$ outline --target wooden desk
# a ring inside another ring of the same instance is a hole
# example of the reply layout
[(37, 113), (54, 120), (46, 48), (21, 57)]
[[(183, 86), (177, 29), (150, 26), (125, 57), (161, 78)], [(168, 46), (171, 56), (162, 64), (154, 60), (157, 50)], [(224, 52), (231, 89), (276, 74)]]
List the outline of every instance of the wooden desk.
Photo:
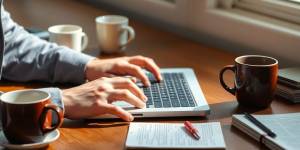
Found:
[[(103, 57), (111, 57), (127, 55), (142, 55), (154, 58), (160, 67), (190, 67), (194, 69), (203, 91), (208, 102), (211, 106), (212, 112), (207, 118), (171, 118), (149, 119), (138, 120), (138, 121), (161, 122), (183, 122), (183, 120), (190, 120), (200, 122), (217, 121), (221, 122), (227, 149), (261, 149), (258, 143), (231, 126), (231, 114), (246, 111), (254, 112), (260, 114), (266, 114), (290, 112), (298, 112), (300, 109), (300, 105), (291, 105), (281, 100), (276, 99), (269, 108), (262, 110), (252, 110), (238, 107), (234, 97), (228, 93), (220, 86), (218, 76), (219, 70), (225, 65), (232, 64), (235, 55), (224, 51), (202, 45), (201, 43), (197, 43), (179, 36), (148, 25), (133, 19), (130, 15), (130, 24), (135, 30), (137, 36), (133, 43), (129, 45), (125, 53), (111, 56), (100, 56)], [(96, 16), (110, 14), (109, 11), (105, 11), (94, 6), (79, 1), (71, 0), (28, 0), (24, 1), (14, 0), (7, 0), (5, 3), (6, 9), (10, 11), (15, 21), (27, 27), (36, 27), (44, 29), (51, 25), (58, 24), (76, 24), (82, 26), (85, 32), (88, 34), (90, 42), (86, 53), (98, 55), (98, 50), (95, 32), (96, 32), (94, 20)], [(111, 150), (120, 149), (124, 149), (124, 145), (126, 137), (128, 125), (118, 120), (110, 121), (74, 121), (66, 120), (60, 130), (61, 134), (60, 139), (49, 145), (48, 149), (70, 150), (93, 149), (107, 149)], [(1, 83), (0, 90), (5, 91), (27, 88), (33, 88), (51, 86), (46, 84), (38, 83), (19, 84), (18, 83)], [(227, 74), (227, 78), (231, 77)]]

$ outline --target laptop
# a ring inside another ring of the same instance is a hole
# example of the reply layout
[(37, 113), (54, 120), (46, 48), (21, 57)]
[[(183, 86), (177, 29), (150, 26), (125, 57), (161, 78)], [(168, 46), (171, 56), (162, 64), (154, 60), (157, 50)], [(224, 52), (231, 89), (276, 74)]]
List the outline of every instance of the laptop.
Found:
[[(160, 70), (163, 77), (163, 81), (157, 82), (154, 76), (150, 73), (146, 73), (150, 79), (151, 85), (150, 87), (145, 87), (140, 83), (137, 84), (144, 92), (144, 94), (148, 97), (148, 101), (146, 103), (146, 107), (141, 109), (137, 108), (130, 104), (126, 102), (122, 101), (115, 102), (112, 104), (120, 106), (131, 113), (135, 118), (160, 117), (169, 117), (192, 116), (205, 116), (209, 114), (210, 110), (209, 106), (199, 85), (196, 77), (194, 71), (190, 68), (164, 68)], [(115, 116), (107, 114), (95, 117), (98, 119), (105, 118), (115, 118)]]

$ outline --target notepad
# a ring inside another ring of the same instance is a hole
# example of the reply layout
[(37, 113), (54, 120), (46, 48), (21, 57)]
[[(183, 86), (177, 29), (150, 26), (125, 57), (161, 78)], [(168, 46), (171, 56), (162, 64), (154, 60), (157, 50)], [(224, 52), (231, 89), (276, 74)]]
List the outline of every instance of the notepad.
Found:
[(193, 123), (193, 126), (199, 130), (200, 140), (193, 138), (186, 130), (183, 123), (132, 123), (130, 124), (126, 142), (126, 148), (157, 148), (161, 149), (165, 148), (172, 149), (174, 148), (179, 149), (212, 149), (210, 148), (217, 149), (225, 149), (225, 144), (220, 124), (219, 122), (213, 122), (209, 123)]

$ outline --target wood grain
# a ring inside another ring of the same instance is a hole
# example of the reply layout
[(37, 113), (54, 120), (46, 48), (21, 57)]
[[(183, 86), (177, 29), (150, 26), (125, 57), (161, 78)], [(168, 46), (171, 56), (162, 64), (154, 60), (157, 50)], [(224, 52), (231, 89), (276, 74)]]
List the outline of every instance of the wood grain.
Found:
[[(191, 120), (197, 122), (219, 121), (222, 123), (222, 127), (227, 147), (227, 149), (241, 149), (241, 145), (245, 149), (264, 149), (258, 143), (231, 126), (231, 118), (232, 114), (247, 111), (263, 114), (267, 114), (289, 112), (299, 112), (300, 105), (292, 105), (281, 100), (276, 99), (270, 108), (258, 110), (240, 107), (235, 101), (235, 97), (228, 93), (220, 86), (218, 76), (220, 70), (224, 65), (233, 64), (233, 59), (237, 56), (231, 53), (210, 47), (204, 45), (184, 38), (177, 35), (146, 24), (137, 20), (130, 16), (130, 25), (136, 30), (136, 39), (127, 48), (126, 52), (113, 55), (99, 55), (99, 50), (97, 45), (96, 32), (94, 20), (96, 16), (110, 14), (110, 10), (103, 10), (82, 1), (70, 0), (28, 0), (24, 1), (14, 0), (6, 0), (5, 5), (6, 9), (10, 11), (15, 21), (27, 27), (41, 28), (46, 30), (49, 26), (57, 24), (76, 24), (82, 26), (84, 30), (89, 36), (89, 44), (88, 49), (84, 52), (104, 59), (120, 56), (142, 55), (153, 58), (160, 67), (190, 67), (194, 69), (202, 89), (208, 102), (211, 106), (212, 112), (207, 118), (192, 117), (174, 118), (163, 118), (141, 119), (136, 121), (155, 122), (182, 122), (185, 120)], [(47, 149), (54, 149), (65, 150), (98, 149), (119, 150), (124, 149), (125, 141), (128, 127), (128, 123), (123, 122), (119, 120), (66, 120), (60, 129), (61, 135), (59, 139), (50, 145)], [(3, 91), (9, 91), (18, 89), (46, 87), (51, 85), (43, 83), (15, 83), (2, 80), (0, 90)], [(232, 85), (232, 73), (226, 73), (226, 80)], [(69, 87), (69, 85), (53, 85), (63, 88)]]

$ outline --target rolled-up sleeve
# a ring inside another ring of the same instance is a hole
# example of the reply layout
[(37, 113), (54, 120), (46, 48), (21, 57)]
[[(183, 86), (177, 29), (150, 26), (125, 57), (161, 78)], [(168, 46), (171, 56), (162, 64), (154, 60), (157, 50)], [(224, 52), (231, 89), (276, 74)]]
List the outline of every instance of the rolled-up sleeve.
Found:
[(73, 50), (63, 46), (59, 46), (56, 44), (45, 41), (35, 36), (30, 34), (22, 27), (13, 21), (10, 17), (9, 13), (2, 8), (2, 20), (5, 43), (4, 57), (2, 67), (3, 67), (2, 78), (4, 79), (21, 82), (32, 81), (40, 81), (52, 83), (70, 83), (79, 84), (85, 82), (85, 66), (90, 60), (95, 58)]
[[(63, 46), (59, 46), (53, 43), (50, 43), (28, 33), (24, 28), (13, 21), (10, 17), (9, 13), (4, 10), (2, 5), (1, 15), (4, 37), (4, 50), (1, 79), (3, 79), (20, 82), (35, 81), (41, 81), (51, 83), (67, 83), (80, 84), (85, 82), (85, 66), (93, 57), (73, 50)], [(44, 88), (39, 90), (46, 91), (51, 94), (52, 102), (64, 109), (62, 98), (62, 91), (58, 88), (53, 88)]]

